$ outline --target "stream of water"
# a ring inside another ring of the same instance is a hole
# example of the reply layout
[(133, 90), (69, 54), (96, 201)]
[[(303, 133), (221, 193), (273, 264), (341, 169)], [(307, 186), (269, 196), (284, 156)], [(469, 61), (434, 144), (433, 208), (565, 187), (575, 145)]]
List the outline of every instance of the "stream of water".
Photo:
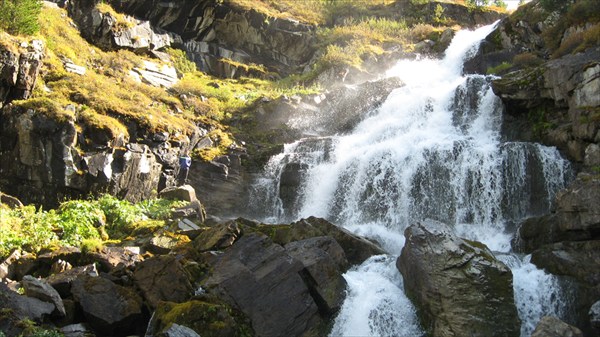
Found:
[[(377, 240), (390, 255), (375, 256), (344, 274), (348, 284), (347, 296), (330, 336), (421, 336), (423, 332), (416, 317), (414, 307), (404, 294), (401, 276), (394, 264), (404, 244), (403, 230), (412, 223), (429, 218), (452, 225), (459, 236), (485, 243), (513, 272), (516, 303), (522, 323), (522, 336), (529, 336), (542, 315), (551, 314), (561, 316), (564, 307), (556, 279), (530, 264), (528, 258), (510, 253), (510, 240), (518, 223), (526, 217), (548, 213), (556, 192), (565, 186), (571, 175), (569, 164), (560, 155), (556, 149), (532, 143), (503, 142), (500, 134), (503, 106), (490, 88), (491, 77), (479, 75), (462, 76), (463, 61), (476, 51), (475, 47), (494, 27), (488, 26), (477, 30), (458, 32), (443, 59), (401, 60), (386, 76), (399, 76), (406, 85), (394, 90), (380, 108), (370, 113), (350, 134), (306, 139), (285, 146), (284, 152), (272, 158), (255, 185), (255, 200), (261, 200), (261, 219), (266, 222), (280, 223), (310, 216), (323, 217), (356, 233)], [(297, 168), (301, 179), (296, 196), (281, 196), (281, 173), (291, 167)]]

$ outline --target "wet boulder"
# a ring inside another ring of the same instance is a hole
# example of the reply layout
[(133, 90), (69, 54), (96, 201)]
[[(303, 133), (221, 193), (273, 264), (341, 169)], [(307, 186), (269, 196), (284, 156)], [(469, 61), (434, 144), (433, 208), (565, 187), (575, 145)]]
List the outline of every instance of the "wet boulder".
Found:
[(91, 327), (95, 330), (104, 335), (119, 336), (126, 336), (131, 334), (135, 334), (142, 324), (142, 299), (131, 289), (117, 285), (109, 280), (101, 277), (82, 276), (73, 282), (71, 290), (75, 299), (79, 304), (84, 316)]
[(343, 250), (339, 244), (331, 237), (317, 237), (304, 240), (291, 242), (284, 247), (288, 253), (294, 258), (300, 261), (306, 268), (299, 273), (308, 287), (315, 301), (324, 315), (330, 315), (338, 311), (342, 304), (345, 296), (346, 282), (342, 275), (341, 271), (347, 267), (348, 263)]
[(496, 259), (489, 249), (483, 244), (458, 238), (447, 225), (432, 220), (412, 225), (405, 230), (406, 243), (396, 264), (404, 279), (404, 287), (408, 297), (413, 301), (418, 309), (418, 314), (425, 329), (433, 336), (520, 336), (520, 322), (514, 302), (511, 270), (505, 265)]
[(583, 337), (582, 331), (576, 327), (570, 325), (566, 323), (555, 317), (549, 316), (544, 316), (539, 322), (531, 336), (532, 337)]
[(359, 264), (374, 255), (386, 254), (384, 250), (374, 243), (324, 219), (315, 217), (310, 217), (291, 224), (292, 230), (296, 228), (303, 227), (306, 229), (311, 227), (315, 229), (323, 235), (330, 236), (342, 247), (350, 265)]
[(600, 300), (594, 303), (591, 307), (588, 313), (590, 320), (591, 325), (594, 330), (598, 333), (600, 334)]
[(189, 299), (193, 293), (193, 289), (187, 274), (180, 261), (173, 256), (156, 256), (142, 262), (136, 266), (133, 276), (134, 281), (136, 285), (141, 291), (148, 304), (153, 308), (157, 307), (159, 301), (179, 302), (183, 302)]

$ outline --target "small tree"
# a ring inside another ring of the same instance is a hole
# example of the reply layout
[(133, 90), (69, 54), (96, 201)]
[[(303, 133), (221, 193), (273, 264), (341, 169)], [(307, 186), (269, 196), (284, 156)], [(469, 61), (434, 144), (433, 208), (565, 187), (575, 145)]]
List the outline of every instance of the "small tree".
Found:
[(11, 34), (18, 35), (32, 35), (39, 31), (39, 24), (38, 19), (42, 6), (41, 0), (0, 0), (0, 28)]

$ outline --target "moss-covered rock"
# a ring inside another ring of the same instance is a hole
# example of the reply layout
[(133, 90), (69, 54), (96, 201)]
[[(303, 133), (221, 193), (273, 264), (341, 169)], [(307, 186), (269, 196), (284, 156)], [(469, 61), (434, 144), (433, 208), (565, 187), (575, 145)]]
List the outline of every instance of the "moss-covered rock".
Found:
[(205, 298), (201, 300), (194, 300), (182, 303), (164, 302), (159, 302), (153, 317), (149, 324), (150, 331), (153, 331), (155, 336), (165, 336), (162, 334), (175, 323), (193, 330), (201, 336), (206, 337), (249, 337), (254, 335), (253, 331), (246, 318), (240, 313), (221, 301), (214, 299)]

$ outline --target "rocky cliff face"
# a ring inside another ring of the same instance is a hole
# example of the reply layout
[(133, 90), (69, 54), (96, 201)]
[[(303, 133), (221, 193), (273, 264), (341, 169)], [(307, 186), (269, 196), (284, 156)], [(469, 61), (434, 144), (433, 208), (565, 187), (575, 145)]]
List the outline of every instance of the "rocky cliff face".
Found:
[[(110, 2), (118, 11), (134, 16), (128, 19), (131, 27), (121, 27), (113, 15), (101, 12), (95, 8), (98, 0), (85, 0), (69, 2), (69, 13), (79, 25), (84, 36), (106, 49), (125, 47), (138, 50), (158, 50), (166, 46), (172, 46), (184, 49), (200, 70), (219, 77), (234, 78), (251, 75), (258, 77), (271, 76), (267, 72), (284, 75), (296, 72), (309, 63), (316, 49), (315, 27), (292, 20), (271, 17), (253, 10), (243, 10), (215, 0), (207, 0), (195, 2), (141, 0), (123, 2), (119, 1)], [(239, 63), (246, 65), (252, 63), (266, 66), (265, 72), (240, 66)]]
[(10, 38), (7, 45), (0, 45), (0, 108), (14, 100), (25, 99), (29, 98), (34, 89), (35, 85), (41, 66), (41, 62), (44, 56), (44, 46), (41, 40), (34, 40), (27, 42), (10, 41)]

